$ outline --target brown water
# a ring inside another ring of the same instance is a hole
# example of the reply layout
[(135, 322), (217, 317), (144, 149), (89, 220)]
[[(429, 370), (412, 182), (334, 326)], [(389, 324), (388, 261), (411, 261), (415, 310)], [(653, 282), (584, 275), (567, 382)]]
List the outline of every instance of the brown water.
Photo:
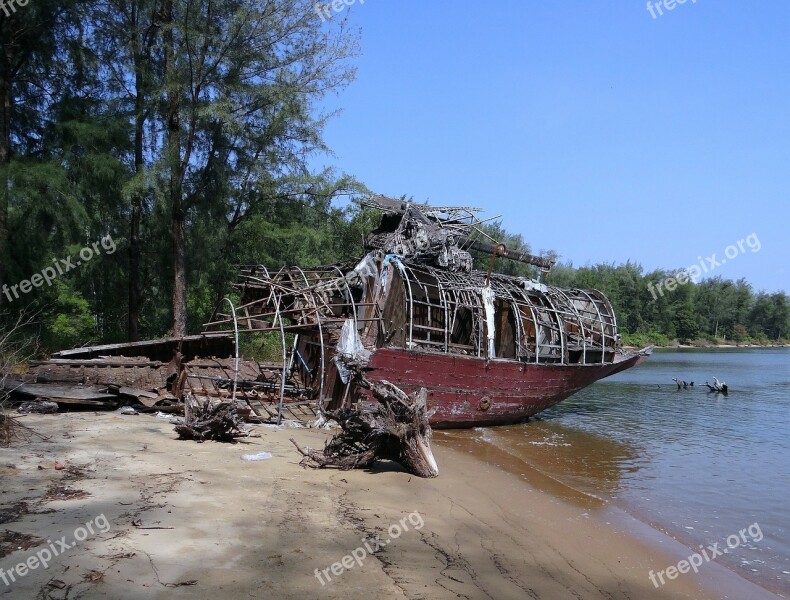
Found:
[[(775, 591), (790, 595), (790, 349), (659, 350), (644, 364), (588, 388), (524, 425), (435, 433), (437, 442), (470, 452), (492, 465), (524, 477), (538, 488), (592, 509), (603, 504), (616, 505), (695, 549), (718, 542), (728, 553), (717, 559), (745, 577)], [(715, 376), (731, 385), (728, 397), (708, 393), (702, 382)], [(696, 382), (693, 388), (678, 390), (672, 378)], [(736, 546), (732, 536), (747, 528)]]

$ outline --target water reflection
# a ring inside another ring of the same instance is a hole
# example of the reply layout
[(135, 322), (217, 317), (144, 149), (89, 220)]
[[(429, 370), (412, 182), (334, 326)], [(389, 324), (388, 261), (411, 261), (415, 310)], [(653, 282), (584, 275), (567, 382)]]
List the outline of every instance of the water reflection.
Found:
[(537, 488), (584, 506), (598, 506), (606, 499), (615, 495), (619, 489), (622, 472), (639, 468), (636, 459), (638, 452), (626, 443), (566, 426), (560, 422), (535, 420), (527, 425), (504, 426), (466, 431), (438, 431), (434, 434), (436, 443), (474, 454), (478, 458), (526, 479)]

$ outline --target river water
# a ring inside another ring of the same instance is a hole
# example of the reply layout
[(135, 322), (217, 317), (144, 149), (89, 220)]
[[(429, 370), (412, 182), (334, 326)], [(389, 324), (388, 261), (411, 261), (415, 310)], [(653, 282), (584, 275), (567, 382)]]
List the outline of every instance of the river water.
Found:
[[(728, 553), (717, 559), (745, 577), (775, 591), (790, 595), (790, 348), (769, 349), (659, 350), (644, 364), (597, 383), (522, 425), (461, 431), (438, 432), (440, 443), (469, 448), (484, 460), (517, 473), (530, 471), (540, 487), (566, 497), (569, 487), (619, 507), (689, 545), (693, 550), (716, 543)], [(729, 384), (728, 396), (710, 393), (703, 384), (715, 377)], [(693, 382), (695, 386), (678, 390), (672, 378)]]

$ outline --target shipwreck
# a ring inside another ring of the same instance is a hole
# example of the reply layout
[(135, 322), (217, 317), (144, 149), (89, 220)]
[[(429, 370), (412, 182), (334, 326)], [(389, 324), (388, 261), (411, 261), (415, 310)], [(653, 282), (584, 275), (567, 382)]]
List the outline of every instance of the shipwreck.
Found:
[[(376, 196), (363, 204), (382, 213), (380, 225), (367, 236), (363, 258), (346, 264), (270, 269), (257, 264), (242, 268), (233, 294), (223, 299), (200, 335), (63, 350), (42, 361), (33, 361), (23, 378), (0, 380), (0, 388), (19, 401), (44, 400), (67, 405), (113, 408), (132, 403), (136, 411), (184, 413), (175, 431), (184, 439), (231, 441), (242, 434), (241, 421), (280, 423), (284, 419), (313, 424), (335, 421), (342, 429), (320, 450), (297, 448), (307, 466), (366, 467), (383, 458), (398, 461), (412, 473), (428, 478), (439, 474), (430, 446), (433, 429), (509, 424), (523, 421), (598, 380), (637, 365), (650, 355), (652, 347), (632, 352), (622, 348), (614, 308), (602, 292), (592, 289), (562, 289), (540, 281), (553, 265), (550, 259), (512, 251), (486, 237), (475, 209), (418, 204)], [(500, 257), (535, 266), (535, 278), (495, 274), (495, 260)], [(473, 251), (490, 263), (487, 271), (474, 270)], [(241, 356), (239, 339), (248, 335), (247, 356)]]
[[(377, 196), (364, 203), (382, 212), (381, 225), (366, 238), (366, 256), (354, 263), (311, 268), (285, 267), (274, 270), (258, 265), (243, 268), (236, 286), (240, 305), (223, 302), (203, 331), (208, 336), (230, 332), (274, 335), (279, 339), (279, 360), (260, 365), (258, 392), (279, 411), (294, 403), (310, 403), (319, 412), (332, 412), (372, 399), (369, 382), (387, 382), (414, 396), (427, 389), (427, 414), (433, 428), (456, 428), (517, 423), (550, 407), (596, 381), (639, 364), (651, 354), (652, 346), (636, 352), (623, 350), (612, 305), (600, 290), (560, 289), (531, 279), (492, 273), (496, 256), (535, 265), (544, 273), (554, 264), (549, 259), (508, 251), (504, 246), (480, 241), (478, 209), (422, 205)], [(492, 255), (488, 272), (474, 271), (471, 250)]]

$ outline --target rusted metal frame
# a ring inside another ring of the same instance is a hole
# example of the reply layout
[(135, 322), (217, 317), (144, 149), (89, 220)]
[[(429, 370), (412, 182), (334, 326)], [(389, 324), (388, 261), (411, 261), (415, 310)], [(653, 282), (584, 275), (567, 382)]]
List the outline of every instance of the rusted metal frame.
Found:
[[(248, 318), (251, 320), (258, 321), (264, 323), (269, 323), (266, 318), (273, 317), (277, 318), (277, 315), (307, 315), (309, 310), (308, 308), (300, 308), (298, 307), (281, 310), (276, 310), (264, 313), (260, 312)], [(231, 323), (231, 318), (221, 321), (215, 321), (211, 323), (207, 323), (207, 325), (215, 325), (229, 323)], [(265, 301), (261, 301), (264, 306), (271, 305), (271, 298), (267, 298)], [(252, 330), (256, 332), (261, 330)], [(244, 317), (245, 321), (248, 317)], [(275, 323), (272, 320), (272, 325)]]
[(449, 337), (448, 325), (449, 319), (449, 315), (446, 298), (444, 284), (441, 277), (437, 274), (438, 272), (434, 269), (430, 269), (429, 271), (435, 282), (435, 286), (437, 290), (437, 294), (441, 309), (444, 315), (443, 324), (443, 331), (444, 337), (442, 346), (445, 353), (448, 351)]
[[(314, 310), (318, 318), (320, 318), (318, 305), (315, 299), (315, 295), (312, 290), (308, 291), (298, 290), (295, 294), (289, 289), (289, 295), (300, 296), (305, 302), (305, 306), (279, 310), (279, 314), (284, 315), (297, 315), (308, 323), (312, 313)], [(248, 321), (253, 320), (263, 323), (267, 323), (274, 326), (274, 322), (267, 321), (267, 318), (276, 317), (277, 311), (259, 312), (252, 316), (245, 316), (244, 320)], [(255, 305), (267, 306), (271, 304), (271, 297), (263, 299), (259, 299), (244, 306), (245, 312), (249, 315), (249, 309)], [(204, 327), (219, 325), (229, 323), (230, 318), (205, 324)], [(348, 306), (348, 303), (331, 303), (333, 304), (322, 303), (322, 306), (328, 308), (340, 306)], [(358, 307), (365, 306), (369, 306), (376, 303), (357, 303)], [(360, 321), (375, 320), (375, 319), (360, 319)], [(263, 331), (260, 329), (253, 329), (253, 331)]]
[[(560, 311), (552, 300), (550, 292), (543, 292), (538, 290), (537, 293), (548, 303), (548, 307), (543, 307), (543, 312), (549, 316), (553, 315), (556, 322), (558, 334), (560, 339), (560, 343), (559, 347), (560, 351), (561, 364), (566, 364), (567, 338), (564, 325), (563, 316), (564, 311)], [(549, 347), (558, 347), (550, 343)]]
[[(538, 327), (540, 326), (537, 316), (535, 312), (535, 308), (527, 290), (519, 286), (517, 288), (519, 295), (524, 301), (525, 305), (529, 310), (532, 316), (532, 319), (535, 331), (535, 364), (539, 364), (540, 352), (540, 339)], [(530, 349), (527, 341), (527, 351)]]
[[(262, 321), (251, 318), (251, 320), (266, 324), (269, 327), (257, 329), (249, 329), (244, 331), (255, 333), (266, 333), (280, 328), (276, 320), (272, 322), (266, 321)], [(285, 324), (283, 326), (286, 331), (303, 331), (313, 326), (312, 322), (301, 323)], [(323, 318), (322, 322), (326, 325), (339, 323), (342, 324), (347, 318), (335, 317), (337, 318)], [(373, 322), (381, 319), (375, 317), (364, 319), (356, 319), (360, 323)], [(282, 311), (281, 314), (286, 317), (292, 314), (290, 311)], [(240, 320), (245, 321), (246, 317)]]
[(598, 306), (598, 304), (593, 297), (588, 294), (587, 291), (582, 289), (583, 290), (578, 290), (587, 297), (592, 304), (596, 311), (598, 316), (598, 322), (601, 328), (601, 364), (605, 364), (606, 342), (606, 329), (605, 325), (603, 321), (603, 317)]
[(413, 346), (413, 329), (414, 317), (413, 294), (410, 278), (408, 272), (409, 271), (408, 267), (404, 264), (404, 268), (401, 273), (406, 282), (406, 288), (408, 292), (409, 316), (408, 320), (409, 324), (409, 338), (407, 344), (407, 349), (411, 349)]
[(595, 293), (599, 300), (606, 310), (606, 314), (610, 319), (610, 324), (612, 327), (612, 338), (616, 341), (618, 333), (618, 328), (616, 314), (612, 305), (608, 298), (600, 290), (594, 289), (588, 290)]
[[(420, 277), (420, 273), (416, 272), (417, 277), (416, 278), (422, 292), (423, 297), (426, 298), (424, 302), (415, 299), (415, 304), (420, 304), (427, 307), (428, 311), (426, 317), (426, 325), (422, 327), (414, 325), (419, 329), (426, 331), (426, 339), (422, 341), (430, 343), (434, 341), (431, 337), (431, 330), (435, 330), (436, 328), (432, 326), (433, 321), (431, 312), (433, 308), (433, 304), (431, 301), (431, 295), (428, 289), (428, 284)], [(413, 274), (416, 271), (412, 270)], [(423, 271), (423, 276), (426, 274)]]
[(450, 331), (454, 328), (458, 310), (463, 307), (468, 308), (472, 319), (472, 329), (474, 340), (472, 347), (475, 356), (481, 357), (483, 345), (483, 331), (481, 318), (482, 304), (480, 295), (473, 287), (482, 287), (482, 282), (473, 280), (471, 288), (469, 278), (453, 272), (440, 271), (440, 280), (449, 293), (453, 295), (455, 303), (453, 321)]
[(443, 350), (445, 353), (449, 353), (450, 334), (449, 323), (449, 312), (448, 299), (447, 295), (448, 293), (443, 282), (437, 278), (437, 283), (439, 294), (444, 311), (444, 339)]
[(265, 277), (270, 277), (269, 271), (266, 266), (261, 264), (255, 265), (242, 265), (238, 267), (239, 273), (243, 276), (251, 275), (259, 269), (262, 270)]
[[(267, 285), (265, 289), (269, 292), (268, 298), (259, 298), (255, 300), (239, 306), (237, 310), (247, 310), (257, 304), (261, 304), (264, 305), (270, 302), (272, 297), (273, 285)], [(228, 323), (231, 322), (229, 318), (223, 320), (211, 322), (204, 324), (204, 328), (207, 327)], [(224, 316), (229, 317), (229, 315), (221, 315)]]
[[(293, 274), (291, 270), (287, 270), (283, 267), (275, 276), (268, 279), (264, 279), (248, 275), (244, 276), (247, 280), (244, 283), (249, 287), (253, 289), (267, 289), (273, 287), (280, 288), (284, 291), (293, 292), (298, 292), (320, 287), (327, 284), (335, 283), (337, 279), (344, 279), (341, 274), (341, 278), (335, 278), (319, 279), (311, 284), (308, 279), (305, 288), (299, 288), (294, 286)], [(326, 274), (328, 275), (330, 271), (327, 269)], [(332, 268), (337, 270), (337, 267)], [(285, 285), (289, 283), (292, 285)]]
[[(440, 312), (444, 313), (442, 302), (442, 296), (438, 278), (433, 274), (431, 274), (436, 285), (423, 281), (422, 284), (426, 299), (429, 305), (428, 310), (428, 323), (433, 324), (434, 313), (437, 313), (437, 307), (431, 300), (429, 288), (435, 288), (439, 302), (439, 306), (442, 310)], [(446, 320), (443, 328), (431, 328), (442, 332), (442, 337), (446, 338)], [(433, 342), (434, 340), (429, 332), (429, 340)], [(442, 341), (442, 346), (444, 346), (444, 338)]]
[(246, 279), (244, 283), (248, 284), (256, 282), (260, 283), (263, 287), (269, 287), (274, 284), (285, 269), (285, 267), (281, 267), (273, 276), (266, 270), (265, 278), (251, 275), (247, 274), (242, 276)]
[[(282, 368), (281, 379), (280, 396), (278, 404), (277, 426), (281, 423), (282, 417), (282, 408), (284, 400), (285, 390), (285, 384), (287, 364), (287, 355), (285, 334), (282, 319), (279, 313), (279, 306), (280, 300), (279, 296), (275, 296), (275, 307), (278, 312), (275, 320), (279, 321), (281, 336), (282, 358)], [(274, 290), (272, 290), (272, 294), (274, 294)]]
[[(562, 361), (564, 353), (564, 340), (562, 318), (547, 294), (539, 290), (535, 290), (537, 296), (543, 303), (539, 306), (536, 305), (538, 320), (542, 329), (552, 333), (556, 332), (559, 339), (559, 345), (551, 342), (542, 344), (544, 348), (548, 349), (547, 356), (552, 356), (552, 350), (556, 349), (560, 351), (560, 357)], [(545, 317), (545, 323), (542, 317)]]
[[(313, 292), (310, 292), (310, 297), (313, 303), (315, 309), (317, 325), (318, 325), (320, 346), (320, 368), (321, 370), (319, 396), (319, 406), (323, 414), (323, 412), (325, 377), (325, 349), (323, 331), (320, 312)], [(307, 278), (302, 268), (296, 267), (302, 275), (307, 284)]]
[(452, 333), (455, 329), (456, 321), (458, 317), (459, 301), (457, 293), (455, 291), (445, 287), (443, 293), (452, 298), (447, 304), (452, 304), (452, 323), (448, 316), (448, 331), (446, 347), (446, 352), (448, 352), (451, 345)]
[(460, 289), (460, 297), (465, 297), (464, 304), (468, 306), (472, 315), (472, 327), (475, 332), (475, 355), (480, 358), (483, 354), (484, 340), (483, 311), (482, 298), (476, 289)]
[(235, 364), (233, 386), (232, 399), (235, 405), (238, 376), (239, 374), (239, 340), (238, 323), (236, 317), (236, 311), (232, 302), (229, 298), (226, 297), (223, 299), (229, 303), (233, 315), (235, 338)]
[[(587, 364), (586, 356), (587, 352), (587, 333), (584, 324), (584, 320), (572, 299), (560, 288), (552, 288), (555, 292), (555, 293), (563, 297), (573, 311), (576, 317), (576, 320), (579, 326), (583, 344), (582, 355), (582, 364)], [(566, 336), (567, 338), (567, 331)]]
[[(413, 298), (413, 303), (427, 307), (427, 322), (428, 324), (432, 323), (431, 314), (433, 306), (430, 300), (430, 295), (427, 288), (427, 285), (420, 276), (421, 272), (414, 269), (410, 265), (405, 265), (406, 269), (411, 272), (414, 277), (416, 283), (422, 292), (425, 301), (415, 300)], [(412, 313), (412, 320), (413, 327), (429, 331), (429, 328), (423, 327), (417, 324), (414, 324), (414, 316)], [(428, 332), (426, 341), (431, 342), (430, 332)], [(422, 274), (428, 273), (428, 271), (423, 271)]]
[(553, 313), (559, 325), (560, 345), (562, 359), (561, 364), (569, 364), (569, 337), (566, 328), (566, 321), (573, 321), (575, 316), (574, 314), (566, 310), (557, 303), (558, 297), (554, 295), (550, 298), (554, 307), (550, 312)]
[[(452, 290), (447, 284), (450, 280), (443, 271), (431, 268), (426, 269), (436, 283), (435, 286), (439, 300), (439, 304), (444, 314), (444, 341), (443, 346), (444, 352), (449, 352), (451, 328), (450, 321), (449, 296)], [(453, 326), (455, 326), (455, 319), (458, 313), (458, 295), (452, 291), (455, 303), (455, 309), (453, 313)]]
[(522, 324), (520, 311), (516, 305), (516, 300), (512, 293), (511, 285), (505, 285), (498, 281), (497, 284), (497, 291), (505, 297), (501, 299), (509, 302), (510, 311), (514, 314), (514, 321), (516, 325), (516, 357), (520, 356), (522, 333)]
[(562, 320), (562, 328), (566, 341), (566, 348), (569, 353), (569, 345), (570, 337), (567, 328), (568, 324), (574, 322), (578, 325), (583, 344), (583, 353), (586, 358), (586, 329), (584, 326), (584, 319), (573, 300), (561, 288), (549, 288), (551, 297), (555, 303), (556, 309)]

